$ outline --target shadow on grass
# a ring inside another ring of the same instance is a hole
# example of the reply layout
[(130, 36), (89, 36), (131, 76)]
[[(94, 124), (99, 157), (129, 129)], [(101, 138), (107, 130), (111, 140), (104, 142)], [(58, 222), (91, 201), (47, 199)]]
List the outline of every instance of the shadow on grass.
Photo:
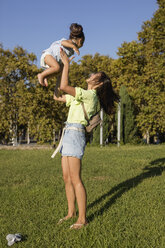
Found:
[(165, 158), (161, 158), (150, 162), (149, 166), (145, 166), (147, 167), (143, 168), (143, 172), (135, 177), (127, 180), (121, 183), (114, 187), (109, 191), (100, 197), (90, 204), (88, 205), (87, 209), (89, 209), (93, 207), (101, 202), (113, 194), (114, 194), (100, 209), (96, 211), (88, 217), (88, 221), (91, 222), (95, 217), (100, 216), (106, 211), (115, 203), (117, 199), (121, 197), (121, 196), (132, 188), (136, 187), (138, 185), (144, 180), (148, 178), (157, 176), (161, 176), (163, 171), (165, 170), (165, 166), (163, 166), (165, 163)]
[(24, 234), (23, 233), (21, 241), (27, 241), (28, 237), (28, 235)]

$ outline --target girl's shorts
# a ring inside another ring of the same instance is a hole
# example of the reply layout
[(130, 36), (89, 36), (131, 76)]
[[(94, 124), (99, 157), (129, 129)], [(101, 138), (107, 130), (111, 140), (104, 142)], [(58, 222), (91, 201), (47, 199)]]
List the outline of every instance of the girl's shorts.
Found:
[[(66, 129), (67, 130), (64, 130), (64, 134), (62, 144), (60, 151), (61, 155), (64, 156), (68, 156), (75, 157), (81, 160), (84, 154), (85, 146), (86, 146), (85, 133), (85, 129), (83, 125), (78, 123), (67, 123), (65, 127)], [(84, 131), (82, 131), (67, 129), (67, 128), (69, 127), (74, 127), (79, 129), (83, 129)]]
[(49, 68), (49, 67), (45, 62), (45, 56), (48, 55), (52, 55), (48, 52), (43, 52), (41, 56), (40, 63), (41, 67), (45, 68)]

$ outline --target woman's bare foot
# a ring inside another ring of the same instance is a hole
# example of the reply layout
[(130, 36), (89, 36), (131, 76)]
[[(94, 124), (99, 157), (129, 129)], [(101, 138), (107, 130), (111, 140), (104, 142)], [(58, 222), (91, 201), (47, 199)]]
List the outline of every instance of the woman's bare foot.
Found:
[(85, 226), (89, 224), (88, 223), (86, 219), (84, 220), (78, 219), (76, 223), (70, 226), (70, 229), (80, 229)]
[(75, 217), (76, 217), (76, 214), (72, 214), (74, 215), (68, 215), (63, 218), (59, 220), (58, 224), (64, 223), (63, 222)]
[(76, 223), (70, 226), (70, 229), (80, 229), (88, 225), (88, 222), (84, 222), (86, 223)]

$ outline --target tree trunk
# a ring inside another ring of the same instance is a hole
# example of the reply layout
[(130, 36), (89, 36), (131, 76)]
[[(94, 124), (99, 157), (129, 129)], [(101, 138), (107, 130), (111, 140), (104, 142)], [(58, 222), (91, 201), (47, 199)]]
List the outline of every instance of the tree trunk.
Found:
[(27, 129), (27, 143), (29, 146), (30, 142), (30, 137), (29, 126)]
[(17, 146), (17, 125), (15, 125), (13, 129), (13, 135), (12, 142), (13, 146)]
[(148, 129), (146, 133), (146, 138), (147, 144), (150, 144), (150, 137)]

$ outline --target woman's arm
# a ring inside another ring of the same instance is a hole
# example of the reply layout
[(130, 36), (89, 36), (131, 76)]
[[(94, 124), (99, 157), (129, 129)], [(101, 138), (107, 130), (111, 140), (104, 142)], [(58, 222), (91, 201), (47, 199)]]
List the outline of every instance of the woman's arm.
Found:
[(60, 53), (61, 57), (61, 59), (64, 65), (63, 68), (61, 79), (60, 89), (67, 93), (68, 94), (73, 95), (71, 96), (75, 97), (75, 88), (71, 86), (68, 85), (69, 81), (68, 79), (69, 69), (69, 59), (64, 51), (61, 49)]

